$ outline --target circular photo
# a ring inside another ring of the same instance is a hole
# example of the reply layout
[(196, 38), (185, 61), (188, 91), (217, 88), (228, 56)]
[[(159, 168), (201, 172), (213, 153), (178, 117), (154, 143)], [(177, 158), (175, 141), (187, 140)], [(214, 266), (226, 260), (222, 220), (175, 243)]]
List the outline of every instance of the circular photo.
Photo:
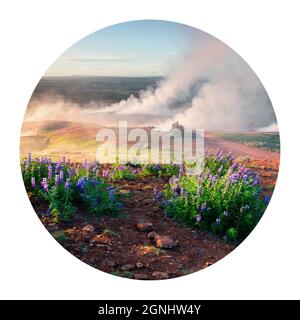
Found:
[(159, 280), (180, 277), (210, 266), (234, 250), (251, 232), (259, 222), (270, 201), (278, 173), (280, 144), (276, 117), (269, 97), (261, 82), (249, 66), (236, 52), (219, 40), (204, 32), (184, 24), (155, 20), (141, 20), (118, 24), (93, 33), (66, 50), (50, 67), (40, 80), (31, 97), (23, 121), (20, 144), (20, 160), (23, 179), (28, 196), (37, 215), (47, 231), (71, 254), (94, 268), (116, 276), (139, 280)]

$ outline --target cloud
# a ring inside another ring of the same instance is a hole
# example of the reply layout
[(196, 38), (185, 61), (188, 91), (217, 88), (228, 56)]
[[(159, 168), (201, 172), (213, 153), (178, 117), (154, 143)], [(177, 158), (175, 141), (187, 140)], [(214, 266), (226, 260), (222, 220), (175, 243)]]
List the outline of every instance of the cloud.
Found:
[(275, 122), (271, 123), (269, 126), (263, 127), (258, 129), (258, 131), (267, 132), (277, 132), (279, 131), (278, 124)]
[(65, 58), (66, 61), (73, 62), (85, 63), (89, 63), (94, 62), (92, 63), (103, 62), (126, 62), (131, 61), (135, 58), (133, 56), (129, 56), (107, 55), (103, 55), (105, 56), (89, 57), (69, 57)]
[(141, 91), (137, 97), (132, 95), (126, 99), (95, 112), (108, 112), (125, 115), (142, 114), (146, 116), (160, 115), (164, 118), (157, 126), (164, 128), (170, 128), (173, 122), (178, 121), (183, 125), (190, 128), (199, 128), (215, 130), (258, 129), (277, 121), (267, 93), (257, 77), (247, 64), (231, 49), (219, 41), (212, 39), (199, 46), (194, 47), (185, 58), (156, 89), (150, 88)]
[[(100, 101), (95, 101), (82, 105), (73, 105), (69, 102), (58, 99), (54, 104), (47, 101), (43, 103), (39, 102), (38, 107), (30, 116), (35, 119), (40, 116), (43, 118), (67, 116), (73, 118), (72, 112), (67, 111), (73, 110), (77, 117), (89, 121), (93, 119), (105, 122), (109, 118), (127, 120), (138, 119), (137, 125), (148, 123), (160, 128), (167, 129), (176, 121), (188, 128), (196, 128), (208, 130), (235, 130), (244, 129), (259, 130), (263, 128), (276, 128), (276, 117), (270, 100), (262, 84), (255, 74), (242, 58), (226, 45), (216, 39), (212, 38), (204, 41), (199, 45), (195, 45), (185, 57), (173, 68), (166, 78), (161, 80), (157, 86), (148, 88), (119, 102), (108, 105)], [(123, 61), (131, 57), (108, 55), (107, 56), (78, 58), (71, 57), (72, 61), (84, 62)], [(121, 70), (117, 66), (116, 71), (120, 75)]]

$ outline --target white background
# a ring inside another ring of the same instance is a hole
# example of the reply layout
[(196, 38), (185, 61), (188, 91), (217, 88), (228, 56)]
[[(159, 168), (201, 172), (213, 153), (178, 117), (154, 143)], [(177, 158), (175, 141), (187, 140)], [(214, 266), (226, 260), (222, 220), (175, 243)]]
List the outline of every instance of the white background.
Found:
[[(0, 244), (0, 298), (41, 299), (47, 298), (66, 299), (194, 299), (299, 298), (300, 244), (299, 174), (300, 170), (299, 153), (299, 57), (299, 35), (300, 25), (298, 1), (229, 1), (188, 1), (138, 1), (134, 0), (84, 1), (27, 1), (2, 1), (0, 6), (1, 40), (0, 44), (1, 140), (0, 193), (1, 197)], [(92, 32), (109, 25), (129, 20), (146, 18), (177, 21), (199, 28), (217, 37), (233, 48), (249, 63), (263, 83), (270, 96), (276, 111), (281, 132), (282, 153), (279, 179), (272, 201), (258, 226), (252, 233), (233, 253), (209, 268), (191, 275), (171, 280), (146, 282), (119, 278), (101, 272), (81, 262), (66, 251), (47, 233), (35, 214), (25, 193), (19, 169), (19, 137), (23, 114), (31, 94), (42, 75), (53, 61), (66, 49), (75, 42)]]

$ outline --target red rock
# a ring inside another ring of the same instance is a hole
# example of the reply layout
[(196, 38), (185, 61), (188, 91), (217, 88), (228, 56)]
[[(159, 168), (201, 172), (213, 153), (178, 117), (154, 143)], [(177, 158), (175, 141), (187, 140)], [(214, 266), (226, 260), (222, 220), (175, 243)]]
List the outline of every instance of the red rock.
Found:
[(108, 260), (104, 263), (110, 268), (112, 268), (117, 266), (117, 263), (115, 261), (111, 260)]
[(148, 238), (148, 239), (153, 240), (156, 235), (158, 235), (155, 231), (151, 231), (150, 233), (149, 231)]
[(148, 232), (154, 230), (153, 225), (151, 222), (146, 222), (144, 223), (138, 223), (137, 226), (138, 230), (144, 232)]
[(82, 228), (82, 231), (88, 233), (96, 231), (95, 230), (94, 226), (90, 224), (86, 225)]
[(169, 274), (164, 272), (156, 271), (152, 273), (152, 276), (156, 279), (158, 280), (167, 279), (169, 278)]
[(135, 269), (135, 266), (131, 264), (128, 264), (121, 266), (121, 270), (124, 271), (129, 271)]
[(144, 265), (140, 262), (137, 262), (136, 265), (137, 268), (142, 268), (143, 266)]
[(154, 239), (156, 247), (160, 248), (164, 248), (169, 249), (173, 248), (177, 246), (177, 244), (173, 239), (168, 236), (158, 234), (154, 236)]
[(149, 276), (146, 274), (134, 274), (134, 279), (139, 280), (149, 280)]

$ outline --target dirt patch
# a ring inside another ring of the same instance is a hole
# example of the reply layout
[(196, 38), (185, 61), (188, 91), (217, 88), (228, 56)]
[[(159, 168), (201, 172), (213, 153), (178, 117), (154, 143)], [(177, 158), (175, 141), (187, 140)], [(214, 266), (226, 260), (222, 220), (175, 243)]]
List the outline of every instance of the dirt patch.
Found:
[[(235, 247), (208, 233), (185, 227), (172, 219), (164, 216), (163, 211), (154, 199), (153, 188), (162, 189), (166, 182), (159, 178), (152, 177), (130, 182), (123, 181), (119, 183), (120, 189), (130, 191), (130, 196), (124, 200), (124, 207), (122, 215), (115, 217), (103, 216), (99, 217), (79, 212), (70, 223), (53, 224), (50, 218), (41, 216), (42, 222), (48, 230), (60, 243), (66, 249), (81, 260), (98, 269), (112, 274), (135, 279), (166, 279), (181, 276), (205, 268), (221, 259), (233, 250)], [(151, 222), (157, 234), (172, 238), (178, 244), (172, 248), (160, 248), (155, 245), (155, 241), (148, 236), (148, 232), (141, 231), (137, 228), (137, 224)], [(40, 207), (35, 209), (38, 212), (45, 209)]]
[[(91, 215), (82, 210), (76, 214), (71, 222), (55, 224), (50, 218), (43, 215), (48, 207), (40, 203), (36, 199), (31, 198), (32, 203), (46, 228), (60, 244), (79, 259), (100, 270), (116, 275), (129, 278), (142, 280), (165, 279), (181, 276), (197, 271), (211, 265), (224, 257), (236, 247), (209, 233), (186, 227), (169, 217), (165, 216), (162, 209), (155, 199), (153, 189), (162, 190), (166, 182), (163, 178), (152, 177), (148, 178), (141, 178), (135, 181), (122, 181), (117, 183), (120, 190), (128, 196), (124, 199), (122, 213), (117, 216), (99, 216)], [(279, 160), (269, 159), (249, 159), (244, 161), (244, 165), (259, 173), (264, 194), (271, 195), (277, 179)], [(174, 245), (164, 246), (157, 245), (157, 235), (162, 236), (161, 240), (174, 241)]]

